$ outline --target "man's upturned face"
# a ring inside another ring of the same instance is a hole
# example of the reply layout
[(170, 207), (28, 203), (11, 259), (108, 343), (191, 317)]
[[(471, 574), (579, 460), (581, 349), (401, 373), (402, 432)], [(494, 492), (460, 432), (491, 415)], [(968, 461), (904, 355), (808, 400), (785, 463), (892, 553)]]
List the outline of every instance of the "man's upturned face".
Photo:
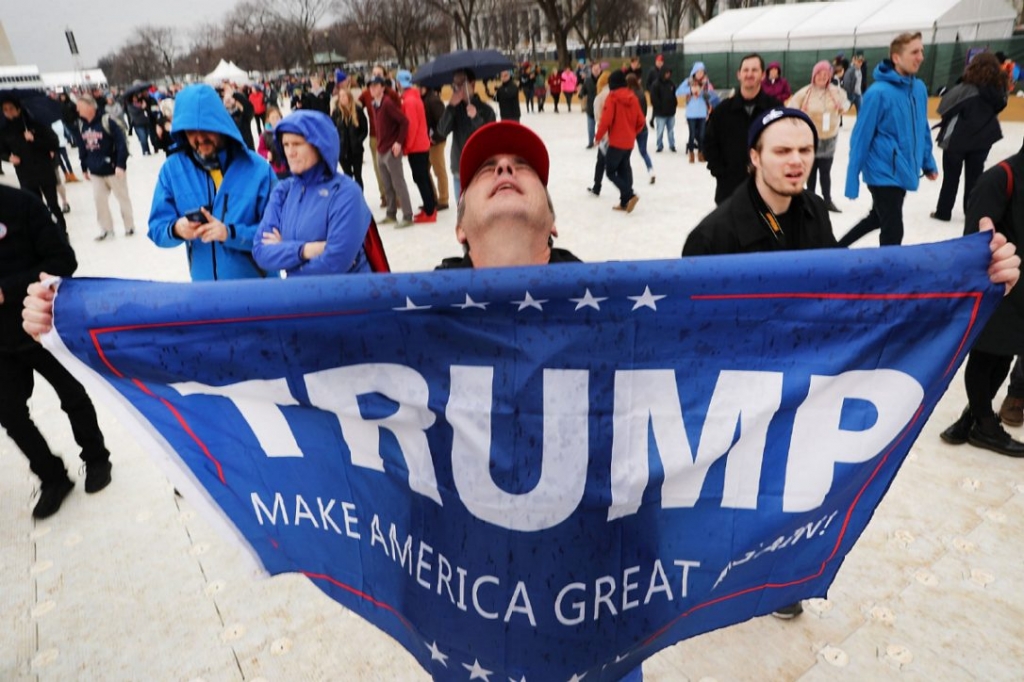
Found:
[(187, 130), (185, 134), (189, 144), (193, 151), (200, 157), (208, 159), (214, 157), (224, 144), (222, 135), (211, 131), (193, 130)]
[(760, 152), (756, 148), (750, 151), (750, 159), (757, 172), (758, 189), (766, 200), (765, 191), (781, 196), (796, 196), (802, 192), (814, 161), (814, 138), (811, 129), (804, 121), (794, 118), (784, 118), (766, 127), (760, 136)]
[(460, 242), (470, 244), (476, 255), (486, 242), (473, 239), (485, 231), (499, 225), (515, 224), (514, 238), (537, 239), (546, 244), (548, 237), (554, 233), (553, 215), (548, 203), (545, 188), (538, 175), (524, 159), (510, 154), (502, 154), (492, 157), (480, 167), (468, 185), (463, 190), (461, 219), (457, 228), (457, 236)]
[(921, 39), (915, 39), (904, 46), (900, 52), (892, 55), (892, 59), (897, 71), (902, 75), (908, 76), (912, 76), (917, 74), (924, 60), (924, 53), (923, 44)]
[(290, 133), (283, 133), (281, 140), (283, 149), (289, 169), (294, 176), (306, 171), (318, 164), (321, 158), (316, 148), (312, 145), (301, 135)]
[(738, 79), (741, 85), (741, 89), (749, 92), (753, 92), (759, 89), (764, 75), (759, 59), (755, 58), (748, 58), (742, 62), (737, 74)]

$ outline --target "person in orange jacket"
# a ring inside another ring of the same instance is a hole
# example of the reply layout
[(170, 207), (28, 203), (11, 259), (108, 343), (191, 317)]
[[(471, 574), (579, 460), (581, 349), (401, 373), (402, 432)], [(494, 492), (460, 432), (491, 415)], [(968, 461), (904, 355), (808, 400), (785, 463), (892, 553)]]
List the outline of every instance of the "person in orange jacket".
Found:
[(626, 86), (626, 75), (620, 71), (614, 71), (609, 78), (610, 94), (605, 102), (595, 136), (599, 143), (606, 147), (606, 172), (608, 177), (620, 190), (620, 202), (612, 208), (619, 211), (632, 212), (640, 198), (633, 192), (633, 181), (630, 158), (638, 134), (645, 127), (646, 121), (636, 97)]
[(436, 201), (430, 175), (430, 163), (429, 158), (430, 144), (425, 109), (419, 90), (413, 84), (411, 72), (405, 70), (400, 70), (395, 77), (401, 89), (402, 109), (409, 122), (404, 149), (413, 177), (423, 203), (421, 210), (413, 216), (413, 223), (436, 223)]

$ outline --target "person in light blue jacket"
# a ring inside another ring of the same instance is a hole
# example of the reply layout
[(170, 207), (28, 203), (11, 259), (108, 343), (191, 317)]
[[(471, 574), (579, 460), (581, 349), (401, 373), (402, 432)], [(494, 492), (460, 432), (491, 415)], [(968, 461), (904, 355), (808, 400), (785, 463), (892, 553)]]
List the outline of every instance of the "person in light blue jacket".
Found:
[(358, 183), (335, 170), (336, 161), (339, 157), (340, 142), (336, 127), (328, 116), (313, 110), (299, 110), (284, 118), (275, 129), (281, 157), (287, 160), (292, 175), (275, 187), (253, 246), (253, 256), (260, 267), (268, 271), (284, 271), (287, 276), (338, 274), (372, 271), (363, 246), (372, 216)]
[(924, 60), (924, 51), (921, 34), (904, 33), (895, 38), (890, 47), (890, 58), (881, 62), (874, 71), (874, 84), (865, 93), (851, 137), (845, 196), (851, 199), (858, 198), (861, 175), (871, 192), (873, 203), (870, 213), (838, 241), (841, 246), (848, 246), (873, 230), (880, 229), (880, 245), (900, 245), (903, 237), (902, 209), (906, 191), (917, 191), (921, 173), (933, 181), (938, 175), (927, 117), (927, 88), (916, 76)]
[(275, 174), (266, 161), (245, 147), (237, 128), (216, 91), (208, 85), (196, 84), (184, 88), (176, 98), (171, 135), (181, 152), (168, 157), (160, 171), (151, 206), (148, 236), (157, 246), (170, 248), (185, 244), (192, 280), (213, 280), (263, 277), (264, 273), (251, 256), (253, 239), (276, 182)]

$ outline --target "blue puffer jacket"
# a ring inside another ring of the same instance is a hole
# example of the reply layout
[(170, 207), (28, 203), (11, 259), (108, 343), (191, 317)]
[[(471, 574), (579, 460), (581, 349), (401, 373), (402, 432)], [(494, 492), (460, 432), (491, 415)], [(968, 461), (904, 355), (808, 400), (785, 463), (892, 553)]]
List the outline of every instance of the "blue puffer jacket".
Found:
[[(186, 243), (192, 280), (238, 279), (264, 276), (251, 256), (253, 239), (277, 179), (267, 162), (244, 146), (238, 130), (215, 90), (209, 86), (200, 84), (185, 87), (176, 98), (171, 135), (181, 152), (168, 157), (160, 171), (152, 202), (148, 236), (159, 247), (172, 247)], [(185, 241), (173, 233), (173, 225), (183, 215), (204, 206), (229, 228), (227, 241), (204, 243), (198, 239)], [(186, 130), (200, 130), (218, 133), (224, 137), (226, 144), (218, 156), (223, 177), (219, 188), (191, 148), (185, 135)]]
[[(321, 160), (314, 167), (284, 180), (274, 190), (253, 245), (253, 257), (264, 270), (285, 270), (289, 276), (337, 274), (371, 271), (363, 246), (372, 215), (359, 186), (355, 181), (335, 171), (340, 145), (336, 127), (328, 116), (313, 110), (299, 110), (284, 118), (275, 128), (279, 148), (284, 135), (290, 133), (301, 136), (318, 151)], [(316, 258), (305, 260), (302, 255), (304, 244), (316, 241), (326, 241), (325, 251)], [(262, 234), (271, 234), (276, 227), (282, 238), (280, 243), (262, 244)], [(281, 149), (279, 158), (286, 158)]]
[(927, 91), (923, 82), (913, 76), (901, 76), (895, 69), (891, 61), (885, 60), (877, 65), (874, 71), (874, 83), (865, 93), (851, 137), (845, 196), (855, 200), (859, 193), (859, 175), (868, 186), (890, 186), (912, 191), (918, 189), (921, 172), (930, 173), (938, 172), (933, 154), (931, 136), (927, 118)]

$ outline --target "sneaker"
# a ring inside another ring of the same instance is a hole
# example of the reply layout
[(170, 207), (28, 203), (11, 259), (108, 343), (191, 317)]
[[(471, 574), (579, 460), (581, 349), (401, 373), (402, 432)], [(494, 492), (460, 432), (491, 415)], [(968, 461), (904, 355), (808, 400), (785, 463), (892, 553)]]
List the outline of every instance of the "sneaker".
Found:
[(403, 219), (402, 221), (397, 223), (395, 226), (397, 229), (401, 229), (413, 226), (414, 222), (408, 219)]
[(133, 236), (135, 232), (134, 228), (130, 228), (125, 230), (125, 236), (129, 236), (127, 237)]
[(639, 196), (634, 194), (628, 201), (626, 206), (624, 210), (628, 213), (631, 213), (634, 209), (639, 200)]
[(838, 213), (842, 213), (831, 200), (825, 202), (826, 207), (829, 212)]
[(588, 193), (589, 193), (595, 197), (598, 197), (600, 194), (601, 188), (596, 186), (592, 186), (594, 187), (588, 187), (587, 189)]
[(973, 446), (989, 450), (1010, 457), (1024, 457), (1024, 443), (1014, 439), (999, 425), (997, 421), (991, 431), (983, 428), (980, 423), (976, 423), (971, 429), (968, 436), (968, 442)]
[(1003, 402), (998, 414), (1001, 421), (1010, 426), (1018, 427), (1024, 424), (1024, 398), (1007, 395)]
[(930, 212), (929, 217), (935, 220), (945, 222), (950, 222), (951, 217), (945, 217), (941, 216), (936, 212)]
[(436, 206), (436, 210), (439, 211), (448, 210), (449, 208), (449, 204), (447, 203), (438, 203)]
[(102, 232), (99, 236), (95, 237), (94, 241), (103, 241), (109, 237), (111, 237), (112, 239), (113, 233), (111, 232)]
[(795, 618), (803, 613), (803, 608), (801, 603), (799, 601), (791, 605), (779, 609), (773, 612), (772, 615), (780, 619), (786, 620)]
[(86, 471), (84, 488), (86, 493), (90, 494), (98, 492), (104, 489), (111, 481), (111, 474), (112, 464), (108, 459), (104, 461), (86, 465), (85, 469)]
[(437, 214), (436, 209), (433, 213), (429, 214), (422, 212), (413, 217), (413, 222), (418, 224), (427, 223), (436, 223), (437, 219)]
[(71, 210), (69, 204), (65, 203), (62, 207), (62, 213), (65, 214), (69, 214)]
[(968, 405), (963, 411), (961, 415), (956, 422), (946, 429), (940, 434), (940, 438), (945, 442), (952, 445), (961, 445), (968, 442), (968, 436), (974, 424), (973, 416)]
[(65, 474), (62, 480), (48, 484), (44, 483), (41, 488), (41, 493), (38, 501), (33, 510), (33, 516), (38, 519), (43, 519), (51, 516), (59, 510), (63, 502), (66, 497), (74, 487), (73, 481)]
[(393, 216), (387, 216), (379, 222), (381, 225), (392, 224), (397, 223), (397, 217)]

